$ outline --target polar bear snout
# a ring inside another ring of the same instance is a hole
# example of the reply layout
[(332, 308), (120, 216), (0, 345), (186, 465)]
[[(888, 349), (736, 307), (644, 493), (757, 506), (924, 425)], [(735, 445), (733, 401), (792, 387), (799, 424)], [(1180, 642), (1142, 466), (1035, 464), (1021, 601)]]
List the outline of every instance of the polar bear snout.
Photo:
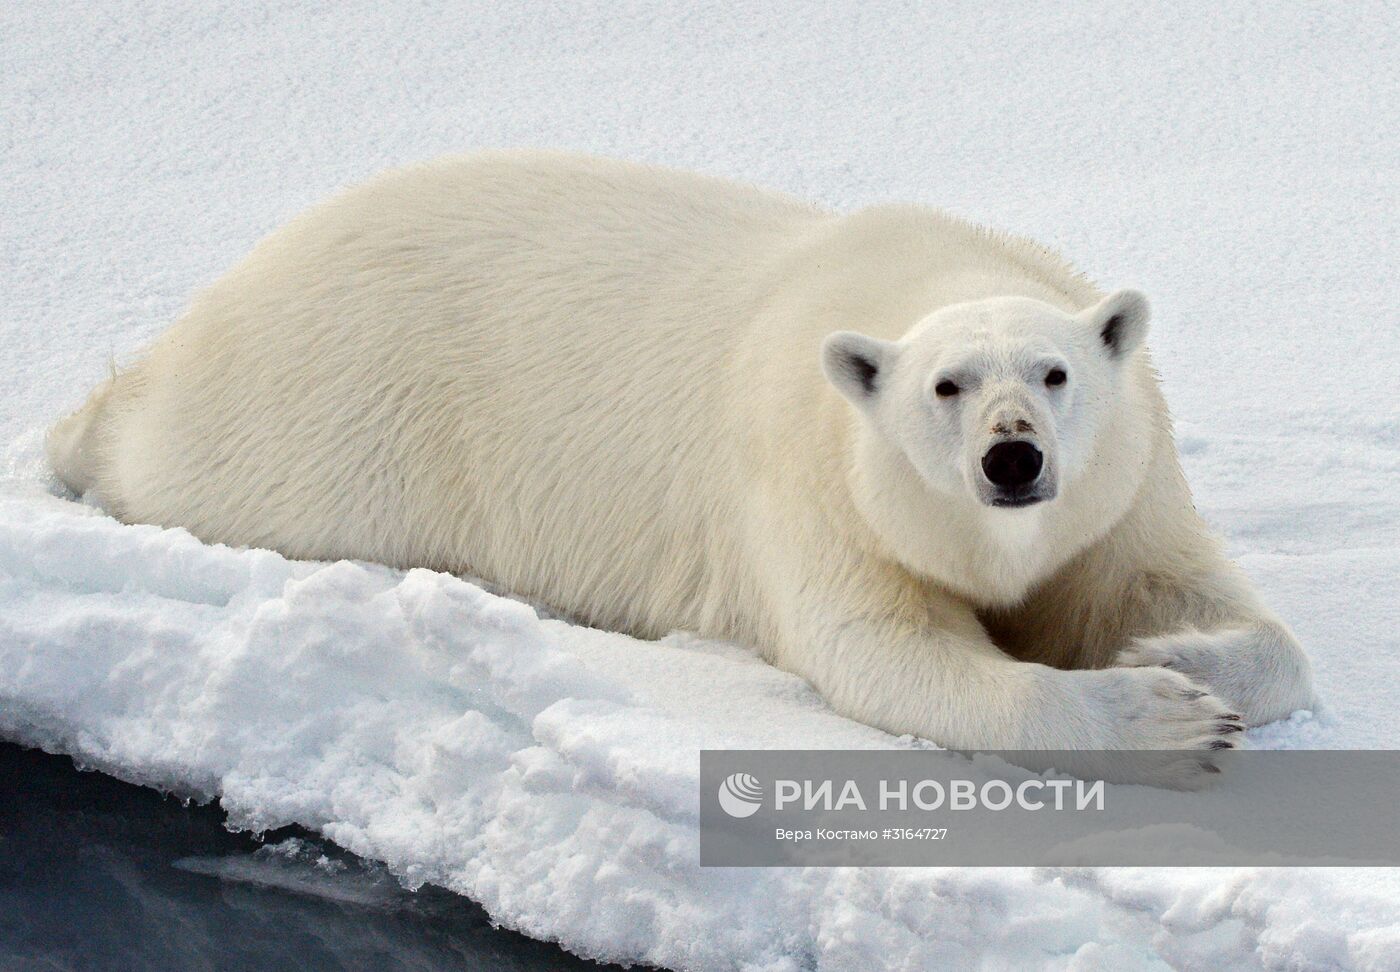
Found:
[(1052, 469), (1043, 452), (1035, 442), (1022, 439), (996, 442), (983, 454), (979, 464), (984, 482), (978, 492), (985, 505), (1001, 508), (1021, 508), (1054, 498), (1057, 492)]
[(981, 466), (984, 474), (991, 484), (1003, 490), (1018, 490), (1033, 484), (1039, 477), (1044, 464), (1043, 454), (1033, 443), (1025, 441), (1011, 441), (994, 444), (982, 457)]

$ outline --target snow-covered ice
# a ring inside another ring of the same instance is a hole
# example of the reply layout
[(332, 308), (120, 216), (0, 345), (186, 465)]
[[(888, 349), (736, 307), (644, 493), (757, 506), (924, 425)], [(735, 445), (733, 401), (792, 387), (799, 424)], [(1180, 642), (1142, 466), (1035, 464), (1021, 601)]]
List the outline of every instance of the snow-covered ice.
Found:
[[(0, 389), (0, 733), (134, 781), (224, 802), (235, 825), (261, 830), (297, 821), (409, 883), (436, 882), (481, 902), (499, 922), (590, 956), (698, 969), (1060, 968), (1400, 968), (1400, 874), (1383, 870), (1079, 869), (702, 870), (697, 866), (696, 787), (700, 747), (893, 747), (914, 745), (834, 716), (802, 682), (759, 664), (747, 650), (675, 634), (656, 646), (550, 619), (456, 577), (368, 565), (292, 563), (273, 553), (204, 546), (182, 531), (120, 524), (58, 492), (39, 458), (42, 429), (168, 324), (191, 294), (297, 209), (384, 166), (477, 146), (533, 144), (576, 148), (733, 175), (844, 207), (893, 198), (928, 202), (1053, 243), (1105, 285), (1141, 285), (1157, 308), (1152, 338), (1199, 506), (1313, 654), (1326, 709), (1250, 733), (1256, 747), (1400, 747), (1400, 411), (1397, 407), (1397, 27), (1388, 5), (1181, 5), (789, 4), (760, 9), (602, 3), (557, 7), (350, 2), (310, 10), (229, 2), (186, 9), (134, 2), (0, 5)], [(273, 857), (250, 880), (277, 880)]]

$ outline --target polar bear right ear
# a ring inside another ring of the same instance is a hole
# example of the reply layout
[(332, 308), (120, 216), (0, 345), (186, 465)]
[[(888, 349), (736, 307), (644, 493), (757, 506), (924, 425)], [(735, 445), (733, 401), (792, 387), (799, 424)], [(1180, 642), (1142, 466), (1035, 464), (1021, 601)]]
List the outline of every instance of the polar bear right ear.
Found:
[(841, 394), (855, 405), (865, 407), (874, 401), (879, 392), (897, 353), (897, 347), (894, 343), (854, 332), (842, 331), (828, 335), (822, 346), (822, 365), (826, 377)]

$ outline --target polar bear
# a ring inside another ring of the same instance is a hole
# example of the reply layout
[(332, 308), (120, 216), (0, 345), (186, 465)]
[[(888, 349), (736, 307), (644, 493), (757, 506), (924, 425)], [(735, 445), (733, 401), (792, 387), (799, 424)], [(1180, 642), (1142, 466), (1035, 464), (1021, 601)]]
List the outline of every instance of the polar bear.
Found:
[(435, 161), (382, 176), (294, 219), (205, 292), (136, 365), (110, 379), (49, 435), (49, 455), (61, 479), (124, 520), (185, 527), (205, 541), (273, 548), (293, 558), (352, 558), (471, 574), (591, 624), (652, 639), (676, 628), (755, 646), (769, 662), (806, 678), (840, 713), (888, 731), (963, 749), (1164, 749), (1200, 752), (1202, 769), (1241, 729), (1313, 704), (1309, 663), (1292, 635), (1265, 607), (1196, 514), (1175, 451), (1166, 408), (1144, 346), (1149, 307), (1134, 290), (1103, 294), (1047, 249), (916, 206), (884, 205), (843, 216), (729, 181), (620, 162), (541, 152), (495, 152)]

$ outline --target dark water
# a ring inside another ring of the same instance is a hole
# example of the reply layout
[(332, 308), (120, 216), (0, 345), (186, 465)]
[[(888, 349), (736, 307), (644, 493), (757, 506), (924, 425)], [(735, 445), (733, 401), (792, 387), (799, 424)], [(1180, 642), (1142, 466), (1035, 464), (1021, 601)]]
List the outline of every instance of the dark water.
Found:
[(263, 842), (224, 830), (218, 806), (185, 807), (178, 800), (95, 773), (78, 772), (70, 760), (0, 743), (0, 971), (30, 970), (244, 970), (266, 972), (273, 970), (575, 970), (615, 968), (582, 961), (552, 946), (492, 927), (483, 911), (464, 898), (433, 887), (406, 892), (381, 868), (339, 851), (295, 827), (266, 835)]

